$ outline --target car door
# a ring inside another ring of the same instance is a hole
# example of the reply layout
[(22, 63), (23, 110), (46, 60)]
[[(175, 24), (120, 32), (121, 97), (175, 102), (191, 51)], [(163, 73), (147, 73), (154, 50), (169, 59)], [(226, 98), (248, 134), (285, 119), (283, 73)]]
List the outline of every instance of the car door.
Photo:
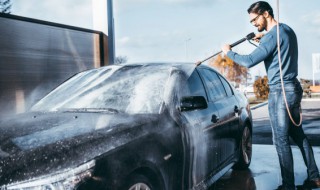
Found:
[(187, 83), (188, 93), (183, 96), (204, 96), (208, 103), (208, 107), (207, 109), (188, 111), (182, 113), (187, 120), (190, 125), (186, 128), (189, 138), (189, 143), (190, 151), (189, 155), (190, 159), (186, 171), (189, 171), (187, 175), (188, 175), (189, 186), (193, 187), (203, 181), (218, 165), (218, 153), (219, 139), (214, 137), (215, 133), (215, 122), (212, 122), (212, 116), (214, 115), (218, 117), (218, 113), (214, 105), (208, 101), (208, 97), (205, 90), (204, 85), (196, 69), (189, 78)]
[[(213, 70), (208, 68), (200, 68), (199, 71), (205, 85), (207, 93), (208, 93), (209, 103), (216, 108), (217, 112), (216, 116), (217, 116), (216, 122), (214, 126), (207, 127), (204, 131), (210, 135), (211, 139), (217, 139), (219, 143), (217, 149), (218, 159), (217, 164), (221, 165), (227, 161), (228, 159), (234, 152), (233, 136), (230, 132), (231, 126), (235, 126), (237, 122), (237, 117), (235, 113), (237, 104), (236, 99), (232, 96), (228, 96), (226, 89), (223, 84), (227, 81), (222, 81), (222, 77), (217, 73)], [(228, 91), (229, 95), (231, 93)]]
[(225, 148), (223, 152), (221, 154), (221, 158), (222, 156), (224, 160), (228, 160), (236, 151), (237, 147), (237, 139), (239, 131), (239, 124), (240, 126), (239, 119), (239, 104), (229, 83), (224, 77), (217, 73), (222, 83), (227, 95), (217, 106), (220, 115), (225, 115), (226, 119), (226, 122), (228, 122), (229, 132), (224, 140), (225, 144)]

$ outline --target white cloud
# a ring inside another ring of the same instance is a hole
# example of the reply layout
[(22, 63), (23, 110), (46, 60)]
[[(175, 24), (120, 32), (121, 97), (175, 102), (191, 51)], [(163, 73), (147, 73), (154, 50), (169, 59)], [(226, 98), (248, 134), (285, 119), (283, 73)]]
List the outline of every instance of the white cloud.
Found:
[(314, 25), (319, 26), (320, 24), (320, 12), (318, 11), (316, 12), (312, 12), (301, 16), (301, 20), (304, 22)]
[(302, 17), (301, 15), (301, 20), (304, 25), (308, 25), (308, 28), (304, 30), (309, 33), (312, 33), (312, 35), (317, 35), (315, 36), (320, 37), (320, 11), (314, 11), (316, 12), (312, 12), (304, 15)]
[(203, 1), (195, 0), (163, 0), (163, 2), (173, 4), (179, 3), (178, 4), (194, 3), (199, 3), (197, 4), (201, 3), (201, 4), (205, 2), (210, 2), (206, 0)]
[(314, 15), (312, 23), (318, 26), (320, 26), (320, 12), (319, 12)]
[(117, 40), (118, 45), (124, 46), (128, 44), (130, 41), (130, 37), (126, 36), (127, 37), (123, 37), (118, 39)]
[(152, 5), (157, 5), (161, 6), (161, 5), (165, 6), (169, 5), (173, 5), (181, 7), (185, 6), (186, 7), (191, 7), (189, 6), (197, 7), (201, 7), (211, 5), (214, 3), (228, 1), (226, 0), (151, 0), (153, 1), (147, 0), (114, 0), (114, 5), (115, 13), (117, 14), (118, 12), (125, 11), (131, 9), (135, 9), (136, 6), (138, 10), (141, 6)]

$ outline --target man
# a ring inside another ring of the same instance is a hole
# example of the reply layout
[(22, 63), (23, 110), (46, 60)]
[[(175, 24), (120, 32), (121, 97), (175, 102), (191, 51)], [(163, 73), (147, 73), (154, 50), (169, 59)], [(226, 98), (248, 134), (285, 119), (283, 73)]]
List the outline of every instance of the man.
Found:
[[(281, 85), (277, 45), (277, 22), (274, 18), (272, 7), (267, 2), (259, 1), (251, 5), (248, 10), (250, 21), (257, 28), (259, 32), (267, 31), (267, 34), (258, 33), (253, 39), (260, 42), (259, 46), (249, 55), (240, 55), (232, 51), (230, 45), (224, 45), (221, 50), (231, 59), (235, 62), (241, 65), (249, 68), (255, 66), (263, 60), (266, 68), (270, 89), (268, 103), (269, 114), (270, 118), (273, 135), (273, 139), (278, 155), (280, 164), (282, 179), (282, 185), (277, 189), (295, 189), (294, 181), (293, 160), (292, 154), (289, 141), (289, 135), (299, 147), (302, 153), (304, 161), (307, 167), (308, 179), (304, 182), (311, 188), (320, 187), (320, 179), (318, 169), (316, 165), (312, 148), (307, 139), (301, 126), (297, 127), (291, 121), (287, 112)], [(290, 112), (295, 123), (299, 123), (300, 118), (299, 109), (302, 96), (302, 89), (300, 84), (296, 78), (298, 74), (298, 46), (296, 36), (293, 30), (284, 23), (279, 24), (280, 36), (280, 42), (282, 66), (282, 73), (286, 97), (289, 107)]]

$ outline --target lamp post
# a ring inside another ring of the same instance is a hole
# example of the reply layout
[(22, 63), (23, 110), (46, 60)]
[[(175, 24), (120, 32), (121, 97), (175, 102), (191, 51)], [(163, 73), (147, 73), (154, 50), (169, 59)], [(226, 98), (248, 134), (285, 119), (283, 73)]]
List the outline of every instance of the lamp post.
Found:
[[(109, 64), (114, 64), (115, 58), (115, 41), (114, 28), (113, 7), (113, 1), (111, 0), (92, 0), (93, 23), (93, 29), (96, 30), (101, 31), (108, 36), (108, 47), (104, 47), (108, 49), (108, 60), (103, 60)], [(103, 43), (103, 39), (100, 39), (100, 42)], [(99, 51), (104, 51), (103, 49)], [(100, 38), (102, 37), (101, 35)], [(103, 47), (105, 46), (100, 46)]]
[(313, 86), (315, 86), (315, 73), (316, 73), (320, 72), (320, 53), (313, 53), (312, 56), (312, 64), (313, 80)]
[(108, 41), (109, 59), (109, 64), (114, 64), (115, 62), (115, 43), (114, 26), (113, 9), (113, 1), (111, 0), (107, 0), (107, 8), (108, 26)]

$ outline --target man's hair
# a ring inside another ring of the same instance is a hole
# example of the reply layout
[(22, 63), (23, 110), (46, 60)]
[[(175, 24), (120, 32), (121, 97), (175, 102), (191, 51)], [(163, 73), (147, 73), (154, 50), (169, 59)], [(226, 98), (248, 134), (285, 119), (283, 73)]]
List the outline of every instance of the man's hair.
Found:
[(263, 1), (259, 1), (255, 3), (254, 3), (249, 7), (247, 11), (248, 11), (249, 15), (251, 13), (262, 14), (266, 11), (274, 18), (273, 10), (271, 6), (267, 2)]

